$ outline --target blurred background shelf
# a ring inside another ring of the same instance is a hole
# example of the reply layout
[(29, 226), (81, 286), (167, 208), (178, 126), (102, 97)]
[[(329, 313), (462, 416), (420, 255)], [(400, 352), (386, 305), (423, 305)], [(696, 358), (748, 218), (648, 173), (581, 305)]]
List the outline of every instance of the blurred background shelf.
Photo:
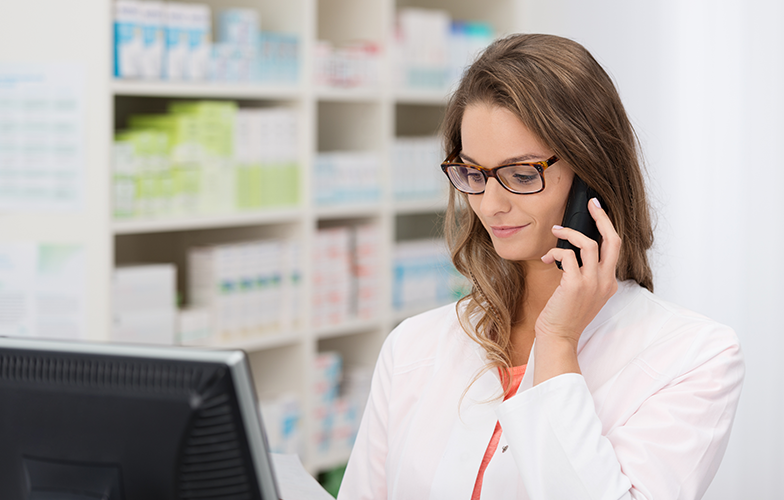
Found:
[(115, 96), (138, 96), (206, 99), (210, 98), (223, 99), (240, 99), (257, 100), (261, 99), (278, 100), (290, 100), (304, 97), (304, 91), (300, 86), (252, 84), (238, 83), (234, 84), (214, 82), (179, 82), (157, 81), (143, 81), (115, 79), (111, 83), (111, 90)]
[(381, 98), (382, 94), (381, 88), (347, 88), (317, 87), (315, 93), (316, 97), (321, 101), (348, 102), (376, 102)]
[(344, 323), (320, 327), (315, 330), (315, 335), (317, 339), (321, 340), (347, 336), (363, 333), (371, 333), (380, 331), (382, 328), (382, 323), (376, 319), (365, 320), (359, 319), (352, 319)]
[(123, 220), (114, 220), (112, 224), (113, 230), (116, 235), (177, 231), (200, 229), (210, 229), (272, 224), (293, 223), (301, 220), (304, 212), (302, 209), (272, 209), (253, 212), (225, 214), (206, 215), (194, 217), (188, 216), (164, 218)]
[(197, 342), (182, 344), (184, 347), (226, 349), (229, 350), (238, 349), (250, 352), (266, 350), (278, 348), (297, 344), (302, 341), (305, 335), (303, 331), (289, 331), (285, 332), (272, 332), (253, 335), (249, 335), (243, 338), (235, 339), (212, 339), (209, 341), (201, 343)]
[(397, 89), (394, 93), (394, 98), (397, 103), (404, 104), (437, 105), (445, 105), (448, 100), (448, 96), (451, 95), (451, 90), (427, 90), (405, 89)]
[[(446, 181), (438, 166), (442, 156), (438, 132), (451, 84), (470, 52), (448, 60), (448, 50), (462, 45), (450, 42), (466, 21), (493, 26), (495, 36), (516, 31), (518, 0), (491, 0), (481, 5), (465, 0), (293, 0), (285, 3), (256, 0), (194, 0), (209, 9), (212, 46), (208, 74), (184, 75), (170, 81), (122, 73), (126, 60), (107, 57), (114, 45), (115, 2), (111, 2), (36, 0), (2, 12), (0, 29), (17, 43), (0, 46), (3, 61), (70, 61), (83, 77), (84, 190), (81, 208), (70, 212), (2, 214), (2, 240), (68, 244), (83, 250), (84, 317), (78, 337), (98, 341), (131, 340), (155, 315), (168, 330), (162, 341), (194, 346), (248, 351), (256, 389), (266, 408), (295, 408), (299, 443), (274, 441), (280, 452), (294, 448), (312, 473), (346, 463), (350, 441), (324, 445), (324, 410), (344, 419), (343, 437), (350, 440), (364, 406), (355, 395), (367, 393), (372, 369), (386, 335), (400, 320), (423, 309), (393, 310), (393, 303), (418, 275), (410, 271), (443, 250), (437, 243), (446, 200), (438, 194)], [(249, 46), (237, 51), (221, 27), (223, 11), (231, 7), (250, 25)], [(152, 298), (143, 286), (167, 287), (163, 309), (146, 316), (125, 303), (130, 289), (141, 302)], [(438, 23), (431, 36), (416, 42), (410, 29), (426, 10)], [(254, 49), (281, 47), (290, 42), (284, 65), (268, 66), (272, 52)], [(424, 43), (440, 54), (438, 62), (418, 60)], [(318, 391), (328, 376), (335, 393), (327, 403)], [(61, 25), (40, 24), (40, 12), (70, 21)], [(236, 63), (259, 65), (254, 73), (238, 73)], [(214, 212), (175, 216), (186, 206)], [(247, 337), (239, 333), (254, 328), (271, 332)], [(162, 8), (182, 8), (186, 3), (166, 2)], [(293, 325), (285, 331), (273, 329), (280, 324)], [(199, 56), (190, 44), (188, 59)], [(436, 273), (418, 273), (438, 280)]]
[(438, 198), (417, 200), (395, 201), (393, 205), (393, 209), (396, 214), (402, 215), (422, 213), (443, 212), (446, 210), (447, 206), (446, 196)]

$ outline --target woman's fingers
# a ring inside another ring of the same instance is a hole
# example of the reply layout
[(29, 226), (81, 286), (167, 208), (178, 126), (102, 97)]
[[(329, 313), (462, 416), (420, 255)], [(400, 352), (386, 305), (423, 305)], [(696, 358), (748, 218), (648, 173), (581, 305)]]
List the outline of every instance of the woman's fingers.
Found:
[(566, 240), (573, 245), (580, 249), (580, 255), (583, 266), (588, 270), (593, 271), (597, 266), (599, 259), (599, 247), (597, 242), (584, 234), (571, 228), (566, 228), (559, 226), (553, 226), (553, 234), (560, 239)]
[(599, 244), (585, 234), (573, 229), (554, 226), (552, 232), (558, 238), (566, 240), (579, 249), (581, 254), (582, 268), (578, 265), (575, 253), (572, 249), (552, 248), (542, 257), (542, 261), (548, 264), (560, 261), (564, 272), (558, 287), (537, 319), (535, 330), (537, 339), (571, 339), (576, 344), (582, 332), (617, 289), (617, 281), (615, 277), (615, 269), (620, 249), (620, 239), (605, 211), (601, 208), (596, 200), (591, 199), (588, 208), (602, 236), (601, 253), (601, 261)]
[(603, 267), (609, 267), (614, 271), (619, 257), (621, 246), (621, 240), (610, 219), (606, 212), (601, 206), (597, 198), (592, 198), (588, 203), (589, 211), (596, 223), (598, 230), (602, 236), (601, 255), (600, 265)]
[(575, 252), (571, 249), (557, 248), (552, 248), (546, 255), (542, 257), (542, 261), (547, 264), (552, 264), (556, 261), (561, 262), (561, 266), (564, 272), (571, 273), (580, 273), (580, 267), (578, 264)]

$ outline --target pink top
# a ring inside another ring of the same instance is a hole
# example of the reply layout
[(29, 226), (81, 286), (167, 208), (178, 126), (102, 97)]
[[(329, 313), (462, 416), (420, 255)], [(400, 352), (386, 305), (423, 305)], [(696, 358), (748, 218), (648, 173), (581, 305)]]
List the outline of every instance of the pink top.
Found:
[[(477, 476), (472, 495), (470, 500), (480, 500), (484, 472), (496, 451), (501, 437), (502, 430), (499, 422), (497, 422), (494, 431), (484, 455)], [(516, 393), (518, 389), (526, 370), (527, 365), (522, 365), (509, 368), (506, 372), (499, 367), (499, 372), (502, 382), (505, 382), (506, 377), (512, 376), (511, 383), (504, 397), (505, 402), (510, 397)]]

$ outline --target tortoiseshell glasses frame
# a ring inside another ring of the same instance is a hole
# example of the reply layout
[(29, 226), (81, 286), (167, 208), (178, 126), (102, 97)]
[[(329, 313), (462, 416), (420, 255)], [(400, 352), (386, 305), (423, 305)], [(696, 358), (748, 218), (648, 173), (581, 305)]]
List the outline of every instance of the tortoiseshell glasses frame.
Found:
[(553, 156), (544, 161), (532, 162), (519, 162), (503, 165), (493, 168), (489, 168), (457, 161), (460, 153), (460, 148), (456, 148), (441, 164), (442, 170), (448, 178), (450, 182), (458, 191), (468, 194), (483, 194), (488, 178), (494, 178), (508, 191), (515, 194), (533, 194), (543, 191), (545, 187), (544, 171), (558, 161), (557, 157)]

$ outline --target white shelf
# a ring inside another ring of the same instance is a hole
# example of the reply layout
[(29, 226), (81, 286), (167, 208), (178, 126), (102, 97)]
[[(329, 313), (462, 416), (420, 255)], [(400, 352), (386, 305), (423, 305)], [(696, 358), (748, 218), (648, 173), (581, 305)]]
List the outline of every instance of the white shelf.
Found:
[(337, 325), (333, 325), (317, 328), (315, 331), (315, 337), (320, 340), (347, 336), (381, 330), (381, 323), (378, 319), (368, 320), (360, 320), (354, 319), (342, 324)]
[(399, 215), (423, 213), (442, 212), (446, 210), (447, 204), (446, 196), (436, 199), (411, 200), (403, 201), (395, 201), (393, 207), (394, 212)]
[(322, 220), (356, 218), (362, 218), (377, 217), (381, 215), (382, 209), (380, 202), (375, 203), (359, 203), (351, 205), (325, 206), (319, 206), (315, 209), (316, 217)]
[(184, 344), (183, 347), (211, 348), (220, 349), (238, 349), (251, 352), (256, 351), (277, 348), (295, 344), (301, 341), (304, 335), (302, 331), (296, 331), (294, 332), (274, 332), (263, 334), (254, 335), (239, 339), (232, 339), (225, 341), (215, 340), (205, 343)]
[(322, 101), (345, 102), (376, 102), (381, 98), (382, 92), (380, 88), (367, 88), (363, 87), (351, 88), (325, 87), (317, 87), (316, 94), (317, 99)]
[(303, 97), (303, 90), (296, 86), (279, 86), (255, 84), (204, 82), (179, 82), (128, 80), (116, 79), (112, 81), (111, 88), (114, 95), (119, 96), (128, 96), (204, 98), (245, 99), (254, 100), (265, 99), (274, 100), (289, 100)]
[(292, 209), (273, 209), (265, 211), (242, 213), (208, 215), (188, 217), (179, 217), (152, 219), (115, 220), (112, 224), (114, 235), (151, 233), (203, 229), (210, 229), (288, 223), (300, 221), (303, 213), (301, 209), (296, 208)]
[(402, 104), (415, 104), (441, 106), (446, 105), (449, 96), (452, 90), (444, 89), (397, 89), (394, 93), (394, 98), (397, 103)]

